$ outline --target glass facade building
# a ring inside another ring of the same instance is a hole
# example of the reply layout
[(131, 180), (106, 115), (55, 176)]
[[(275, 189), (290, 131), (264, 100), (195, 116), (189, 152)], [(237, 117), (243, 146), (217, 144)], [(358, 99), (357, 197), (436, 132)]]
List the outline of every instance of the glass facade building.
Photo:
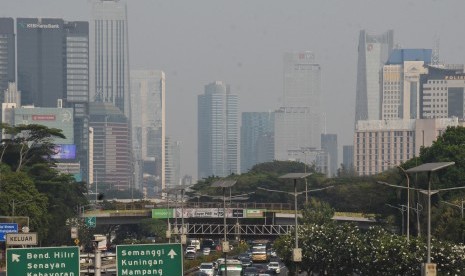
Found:
[(288, 160), (293, 159), (291, 152), (304, 148), (320, 148), (320, 136), (322, 132), (322, 116), (320, 108), (320, 96), (321, 70), (320, 65), (315, 62), (315, 57), (313, 53), (309, 51), (302, 52), (284, 53), (284, 99), (283, 106), (275, 112), (275, 160)]
[(246, 172), (251, 169), (254, 165), (265, 162), (273, 161), (274, 155), (274, 113), (270, 112), (243, 112), (241, 120), (241, 148), (240, 150), (241, 172)]
[(130, 114), (129, 105), (129, 60), (127, 16), (126, 4), (116, 0), (97, 0), (93, 2), (92, 12), (93, 36), (94, 42), (92, 48), (93, 53), (94, 69), (93, 77), (95, 96), (95, 101), (112, 103), (117, 107), (129, 118)]
[(381, 102), (380, 93), (381, 89), (380, 84), (380, 73), (383, 66), (389, 58), (394, 45), (394, 34), (393, 29), (379, 35), (369, 34), (366, 30), (361, 30), (359, 36), (357, 74), (356, 95), (355, 123), (359, 120), (379, 120), (381, 116)]
[(205, 86), (205, 93), (198, 96), (198, 175), (199, 179), (205, 178), (209, 176), (216, 176), (223, 177), (235, 173), (239, 173), (239, 134), (238, 111), (238, 95), (230, 93), (229, 86), (220, 81), (216, 81)]
[[(149, 182), (143, 180), (143, 175), (151, 175), (150, 179), (156, 179), (156, 186), (158, 190), (165, 188), (165, 169), (166, 163), (165, 158), (166, 142), (165, 133), (165, 74), (163, 71), (151, 70), (131, 70), (130, 78), (131, 82), (131, 117), (132, 139), (132, 149), (134, 161), (136, 182), (136, 188), (140, 188), (140, 184)], [(143, 169), (151, 164), (156, 167), (147, 170)], [(155, 187), (146, 187), (149, 193), (153, 191)]]
[[(0, 18), (0, 94), (8, 88), (8, 82), (15, 82), (15, 69), (16, 71), (15, 62), (15, 41), (14, 26), (14, 22), (13, 18)], [(1, 96), (0, 99), (4, 99)]]

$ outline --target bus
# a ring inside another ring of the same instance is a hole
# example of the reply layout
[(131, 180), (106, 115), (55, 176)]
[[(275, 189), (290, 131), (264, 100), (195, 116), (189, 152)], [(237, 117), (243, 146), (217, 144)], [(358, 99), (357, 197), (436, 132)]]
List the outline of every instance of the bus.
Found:
[(255, 262), (269, 262), (270, 258), (270, 242), (267, 240), (257, 240), (259, 241), (254, 241), (252, 247), (252, 261)]
[[(232, 260), (228, 259), (227, 262), (226, 267), (227, 265), (227, 275), (230, 276), (241, 276), (243, 268), (242, 267), (242, 263), (238, 260)], [(219, 264), (218, 273), (219, 276), (225, 275), (224, 270), (225, 272), (225, 266), (224, 261)]]

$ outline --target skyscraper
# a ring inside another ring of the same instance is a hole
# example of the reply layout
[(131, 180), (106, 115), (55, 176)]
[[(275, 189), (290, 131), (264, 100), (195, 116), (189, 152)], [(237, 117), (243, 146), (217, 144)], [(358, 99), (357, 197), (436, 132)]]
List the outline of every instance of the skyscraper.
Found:
[(64, 100), (66, 96), (66, 77), (64, 34), (64, 23), (63, 19), (17, 18), (17, 60), (18, 82), (18, 88), (21, 92), (21, 101), (22, 105), (34, 105), (37, 107), (57, 107), (57, 103), (59, 99)]
[(15, 82), (15, 69), (16, 71), (15, 62), (15, 43), (14, 26), (14, 22), (13, 18), (0, 18), (0, 93), (3, 93), (8, 87), (8, 82)]
[(320, 148), (320, 137), (322, 126), (322, 116), (320, 110), (320, 93), (321, 71), (320, 65), (315, 62), (315, 55), (311, 52), (307, 51), (305, 52), (285, 53), (284, 58), (284, 105), (275, 112), (275, 160), (287, 160), (292, 159), (292, 153), (303, 148)]
[(165, 161), (166, 165), (165, 166), (166, 186), (169, 190), (169, 188), (173, 188), (181, 184), (180, 165), (180, 159), (181, 143), (178, 141), (173, 141), (170, 137), (166, 137), (166, 141), (165, 143), (166, 147), (165, 154), (166, 154)]
[(238, 96), (230, 92), (229, 86), (220, 81), (216, 81), (205, 86), (205, 93), (198, 96), (198, 178), (201, 179), (210, 176), (216, 176), (223, 177), (233, 173), (239, 173), (239, 149), (238, 100)]
[(241, 148), (240, 150), (241, 172), (246, 172), (258, 163), (273, 161), (274, 155), (274, 145), (273, 141), (274, 133), (274, 113), (270, 112), (242, 112), (241, 137)]
[(328, 175), (331, 177), (336, 175), (338, 166), (338, 149), (337, 138), (337, 134), (321, 134), (321, 149), (327, 153), (329, 157), (329, 162)]
[(129, 75), (128, 38), (127, 17), (126, 4), (116, 0), (94, 0), (92, 10), (92, 24), (94, 42), (92, 46), (94, 65), (93, 80), (95, 95), (95, 101), (112, 103), (117, 107), (129, 118)]
[(89, 91), (89, 31), (88, 22), (80, 21), (65, 21), (61, 19), (17, 18), (17, 27), (18, 88), (21, 92), (21, 105), (33, 105), (37, 107), (56, 107), (73, 108), (74, 136), (77, 158), (80, 162), (83, 180), (87, 181), (88, 169), (88, 113)]
[[(163, 71), (149, 70), (131, 70), (130, 78), (131, 80), (131, 97), (132, 147), (133, 156), (135, 163), (136, 188), (141, 188), (140, 184), (149, 182), (142, 180), (143, 175), (153, 175), (150, 179), (156, 179), (156, 185), (158, 190), (165, 189), (165, 148), (166, 150), (165, 141), (165, 74)], [(147, 187), (150, 194), (155, 191), (153, 186)], [(156, 166), (147, 170), (143, 170), (151, 165)]]
[(365, 30), (361, 30), (359, 37), (358, 54), (357, 75), (356, 98), (355, 123), (359, 120), (379, 120), (381, 115), (380, 105), (381, 103), (380, 95), (381, 87), (380, 89), (381, 70), (383, 66), (388, 59), (393, 48), (394, 42), (394, 34), (392, 29), (380, 35), (367, 34), (369, 33)]

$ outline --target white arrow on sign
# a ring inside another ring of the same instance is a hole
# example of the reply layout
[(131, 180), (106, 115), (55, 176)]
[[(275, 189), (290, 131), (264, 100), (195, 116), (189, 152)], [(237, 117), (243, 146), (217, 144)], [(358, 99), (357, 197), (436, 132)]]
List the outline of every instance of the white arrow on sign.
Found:
[(175, 258), (173, 257), (177, 255), (173, 249), (172, 248), (168, 254), (171, 258), (171, 259)]
[(19, 257), (21, 256), (17, 254), (12, 254), (12, 262), (20, 262)]

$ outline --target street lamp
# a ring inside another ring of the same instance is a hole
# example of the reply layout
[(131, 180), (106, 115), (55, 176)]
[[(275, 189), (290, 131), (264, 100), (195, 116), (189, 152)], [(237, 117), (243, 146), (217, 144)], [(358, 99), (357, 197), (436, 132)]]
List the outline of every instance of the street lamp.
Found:
[(400, 211), (402, 216), (402, 235), (404, 235), (404, 212), (407, 211), (407, 207), (404, 205), (398, 205), (401, 207), (394, 206), (390, 204), (385, 204), (389, 207), (396, 209)]
[[(455, 164), (455, 162), (438, 162), (434, 163), (426, 163), (416, 167), (408, 169), (406, 172), (409, 173), (428, 172), (428, 188), (427, 192), (428, 198), (428, 216), (427, 237), (427, 245), (428, 249), (427, 258), (427, 264), (431, 263), (431, 197), (432, 193), (431, 188), (431, 173)], [(442, 189), (443, 190), (447, 190), (460, 189), (460, 187), (456, 187), (458, 188)], [(436, 193), (440, 191), (438, 190), (433, 192)], [(422, 191), (423, 194), (427, 191)]]
[[(423, 189), (411, 188), (407, 188), (410, 190), (415, 190), (427, 195), (428, 197), (428, 205), (427, 240), (427, 262), (423, 265), (422, 269), (426, 274), (426, 269), (429, 264), (431, 264), (431, 195), (437, 193), (441, 191), (447, 191), (452, 190), (465, 189), (465, 187), (456, 187), (443, 189), (431, 190), (431, 173), (455, 164), (455, 162), (438, 162), (434, 163), (426, 163), (416, 167), (406, 170), (407, 173), (428, 172), (428, 190)], [(406, 189), (407, 187), (389, 184), (384, 182), (378, 181), (377, 183), (399, 188)], [(432, 269), (436, 270), (435, 264), (432, 264)]]
[(184, 198), (185, 190), (191, 186), (191, 185), (188, 186), (183, 184), (183, 185), (178, 186), (171, 189), (169, 190), (173, 192), (177, 191), (181, 191), (181, 244), (186, 244), (187, 240), (186, 235), (186, 231), (184, 223)]
[(399, 165), (394, 164), (386, 160), (384, 160), (382, 161), (388, 164), (396, 167), (403, 172), (407, 180), (407, 231), (407, 242), (409, 242), (410, 230), (410, 189), (410, 179), (408, 174), (404, 168), (403, 168)]
[(222, 245), (222, 250), (224, 254), (224, 263), (225, 271), (224, 269), (225, 274), (223, 275), (227, 276), (227, 254), (229, 251), (229, 243), (227, 240), (227, 235), (226, 214), (226, 188), (230, 188), (238, 182), (235, 180), (218, 180), (211, 185), (211, 187), (222, 188), (223, 192), (223, 206), (224, 228), (224, 239)]
[(311, 175), (313, 173), (289, 173), (279, 177), (281, 179), (292, 179), (294, 184), (294, 192), (289, 192), (285, 191), (275, 190), (258, 187), (259, 189), (272, 192), (285, 193), (294, 196), (295, 220), (295, 247), (293, 250), (293, 261), (297, 263), (302, 261), (302, 250), (298, 246), (298, 231), (297, 202), (297, 196), (301, 194), (316, 191), (332, 188), (333, 186), (326, 187), (324, 188), (311, 190), (307, 190), (303, 192), (297, 192), (297, 179), (303, 179)]

